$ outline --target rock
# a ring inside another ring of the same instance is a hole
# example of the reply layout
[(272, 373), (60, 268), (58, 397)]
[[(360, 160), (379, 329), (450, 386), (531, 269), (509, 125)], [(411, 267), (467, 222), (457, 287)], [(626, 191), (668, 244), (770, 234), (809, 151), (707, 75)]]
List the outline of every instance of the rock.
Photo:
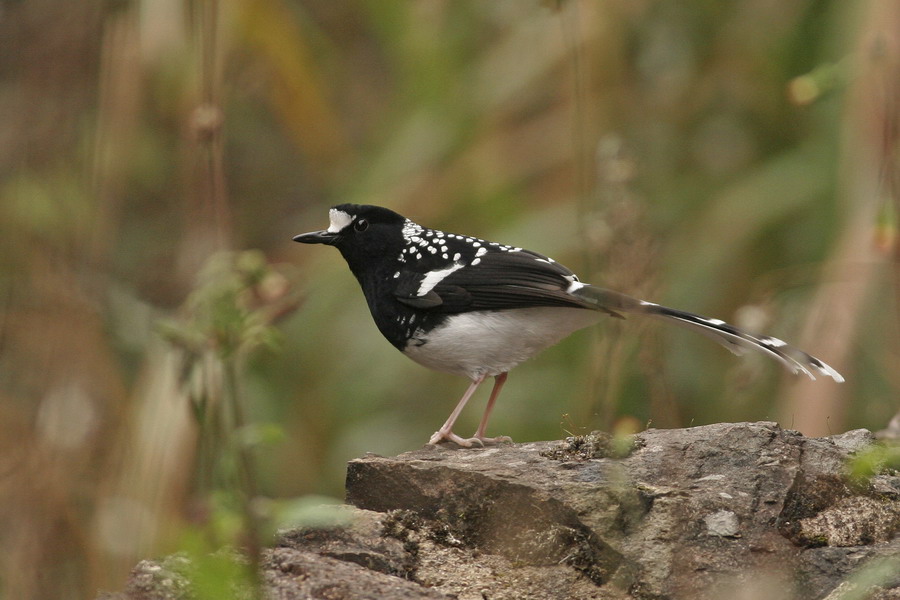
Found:
[(356, 509), (351, 513), (352, 524), (346, 527), (300, 529), (282, 532), (278, 543), (279, 547), (297, 549), (342, 561), (356, 564), (369, 570), (407, 579), (413, 579), (416, 566), (414, 558), (399, 538), (386, 534), (385, 516), (378, 513)]
[[(858, 431), (829, 438), (808, 438), (770, 423), (712, 425), (678, 430), (649, 430), (634, 436), (628, 456), (608, 459), (595, 440), (572, 438), (562, 443), (531, 443), (472, 450), (425, 448), (391, 458), (371, 456), (350, 462), (347, 480), (347, 502), (379, 513), (400, 509), (446, 528), (464, 547), (513, 560), (516, 565), (566, 565), (596, 584), (598, 597), (689, 598), (732, 577), (773, 570), (804, 574), (805, 549), (825, 545), (870, 549), (883, 547), (900, 530), (900, 502), (890, 497), (852, 488), (845, 474), (847, 456), (872, 441), (871, 433)], [(831, 575), (794, 579), (798, 598), (822, 598), (850, 572), (844, 567)], [(580, 598), (582, 593), (559, 586), (549, 598)], [(444, 577), (422, 578), (420, 582), (443, 590)], [(490, 589), (487, 597), (503, 597)]]
[(831, 440), (837, 446), (849, 452), (856, 452), (873, 443), (876, 439), (873, 433), (865, 429), (856, 429), (837, 435), (831, 436), (827, 439)]
[(724, 537), (739, 537), (740, 533), (740, 527), (738, 517), (733, 511), (721, 510), (703, 517), (709, 534)]
[[(835, 599), (845, 589), (883, 600), (900, 598), (900, 476), (884, 472), (863, 485), (846, 476), (847, 456), (871, 444), (872, 434), (861, 430), (827, 438), (808, 438), (770, 423), (739, 423), (670, 430), (649, 430), (622, 441), (599, 433), (558, 442), (512, 444), (481, 449), (430, 446), (391, 458), (371, 455), (349, 462), (346, 494), (355, 521), (343, 527), (301, 529), (283, 533), (277, 547), (266, 551), (263, 566), (265, 587), (270, 598), (377, 598), (385, 600), (416, 598), (455, 598), (459, 600), (710, 599), (733, 596), (797, 600)], [(148, 585), (146, 561), (117, 600), (185, 598), (183, 581), (168, 575), (169, 587)], [(164, 589), (168, 595), (138, 595), (147, 590)]]
[(347, 600), (448, 600), (447, 596), (402, 578), (371, 570), (352, 561), (347, 561), (293, 548), (279, 547), (266, 554), (264, 584), (267, 599), (276, 600), (304, 600), (308, 599)]
[(829, 592), (813, 597), (834, 600), (844, 600), (848, 598), (864, 598), (868, 600), (900, 600), (900, 564), (897, 559), (900, 554), (900, 540), (895, 539), (891, 543), (857, 547), (832, 547), (824, 546), (803, 551), (796, 575), (799, 589), (827, 590)]
[(172, 555), (161, 561), (142, 560), (133, 569), (124, 592), (119, 594), (104, 594), (100, 596), (100, 600), (172, 600), (190, 597), (191, 592), (190, 582), (182, 573), (188, 566), (188, 560), (180, 555)]
[[(281, 533), (275, 547), (263, 551), (261, 578), (266, 600), (450, 600), (447, 595), (424, 587), (410, 580), (416, 565), (412, 559), (416, 555), (407, 550), (401, 541), (382, 532), (382, 521), (385, 516), (358, 509), (351, 509), (352, 520), (349, 525), (332, 528), (300, 529)], [(113, 594), (102, 594), (97, 600), (188, 600), (196, 597), (191, 588), (190, 575), (193, 567), (183, 555), (173, 555), (159, 562), (147, 560), (141, 561), (132, 572), (124, 592)], [(255, 596), (245, 583), (235, 588), (228, 598), (252, 600)]]
[(825, 545), (835, 547), (849, 547), (870, 545), (874, 543), (890, 541), (900, 524), (897, 503), (863, 496), (853, 496), (840, 499), (814, 516), (799, 520), (799, 533), (801, 538), (815, 545)]

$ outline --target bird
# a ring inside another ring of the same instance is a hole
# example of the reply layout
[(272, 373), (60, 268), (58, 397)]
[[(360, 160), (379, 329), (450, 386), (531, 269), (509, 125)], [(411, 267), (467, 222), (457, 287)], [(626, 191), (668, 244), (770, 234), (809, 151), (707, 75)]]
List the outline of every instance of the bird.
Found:
[[(739, 355), (748, 349), (760, 351), (781, 363), (794, 374), (804, 374), (814, 380), (818, 374), (842, 383), (845, 379), (825, 362), (779, 339), (747, 332), (723, 321), (667, 307), (581, 281), (573, 271), (545, 255), (519, 247), (424, 227), (386, 207), (345, 203), (330, 208), (328, 228), (292, 237), (297, 243), (330, 245), (338, 249), (359, 283), (376, 326), (387, 341), (412, 360), (430, 369), (467, 377), (471, 383), (444, 424), (428, 439), (431, 446), (450, 441), (465, 448), (511, 442), (508, 436), (487, 437), (487, 423), (510, 370), (576, 331), (607, 317), (624, 318), (626, 314), (645, 315), (678, 324), (710, 338)], [(495, 381), (476, 433), (467, 439), (452, 432), (456, 420), (481, 383), (492, 376)]]

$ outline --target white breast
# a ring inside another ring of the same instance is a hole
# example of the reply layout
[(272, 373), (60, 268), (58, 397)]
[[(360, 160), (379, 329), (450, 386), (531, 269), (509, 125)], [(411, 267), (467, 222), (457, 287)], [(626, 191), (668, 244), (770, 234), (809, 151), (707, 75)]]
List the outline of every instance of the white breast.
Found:
[(425, 366), (436, 370), (465, 376), (474, 379), (483, 374), (492, 376), (508, 371), (520, 363), (534, 356), (579, 329), (595, 323), (602, 316), (595, 311), (575, 308), (553, 307), (534, 307), (499, 311), (482, 311), (455, 315), (427, 334), (419, 330), (402, 351), (411, 359)]

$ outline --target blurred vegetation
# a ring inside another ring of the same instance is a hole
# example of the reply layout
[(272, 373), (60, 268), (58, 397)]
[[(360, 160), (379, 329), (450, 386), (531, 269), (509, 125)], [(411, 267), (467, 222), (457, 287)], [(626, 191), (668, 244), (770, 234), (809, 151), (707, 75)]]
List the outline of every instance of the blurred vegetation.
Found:
[(872, 445), (853, 457), (849, 465), (851, 479), (860, 483), (868, 483), (874, 475), (883, 473), (894, 474), (900, 472), (900, 446), (894, 441), (890, 443), (884, 443)]
[[(279, 348), (242, 353), (233, 373), (246, 423), (279, 443), (251, 444), (258, 495), (278, 501), (316, 493), (341, 496), (345, 461), (366, 451), (391, 454), (419, 446), (443, 420), (466, 386), (460, 379), (428, 372), (392, 350), (376, 331), (354, 280), (336, 251), (292, 244), (291, 235), (324, 227), (331, 203), (384, 204), (425, 224), (543, 251), (583, 274), (582, 279), (789, 339), (837, 367), (848, 383), (799, 382), (760, 355), (736, 359), (702, 338), (631, 319), (581, 332), (513, 373), (493, 417), (491, 430), (521, 440), (732, 420), (773, 419), (811, 435), (884, 426), (897, 411), (900, 389), (897, 216), (900, 59), (900, 9), (893, 2), (751, 1), (431, 0), (158, 0), (57, 2), (0, 0), (0, 330), (0, 598), (76, 598), (119, 586), (136, 558), (176, 549), (188, 525), (210, 520), (193, 502), (198, 476), (196, 398), (184, 384), (186, 356), (203, 356), (221, 329), (184, 321), (202, 269), (218, 251), (253, 249), (254, 272), (278, 274), (249, 286), (264, 298), (302, 298), (278, 315)], [(252, 298), (229, 292), (222, 309), (244, 328), (224, 345), (268, 339), (275, 313), (260, 317)], [(460, 429), (476, 428), (478, 403), (460, 419)]]

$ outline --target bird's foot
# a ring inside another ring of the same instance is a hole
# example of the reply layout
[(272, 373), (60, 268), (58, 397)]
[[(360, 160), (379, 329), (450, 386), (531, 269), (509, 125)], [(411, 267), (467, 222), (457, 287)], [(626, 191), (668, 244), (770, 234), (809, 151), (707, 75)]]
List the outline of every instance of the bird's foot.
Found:
[(444, 441), (450, 441), (462, 447), (469, 448), (476, 446), (484, 446), (483, 442), (477, 438), (464, 438), (455, 434), (451, 431), (438, 430), (431, 437), (428, 443), (430, 445), (436, 445)]
[(500, 436), (491, 438), (482, 436), (477, 436), (470, 438), (464, 438), (455, 434), (451, 431), (438, 430), (431, 437), (428, 443), (430, 445), (436, 445), (444, 441), (450, 441), (462, 447), (469, 448), (478, 446), (481, 447), (503, 443), (512, 443), (512, 439), (507, 436)]
[(507, 443), (513, 443), (512, 437), (507, 436), (487, 437), (475, 435), (471, 440), (476, 440), (480, 441), (483, 446), (496, 445)]

